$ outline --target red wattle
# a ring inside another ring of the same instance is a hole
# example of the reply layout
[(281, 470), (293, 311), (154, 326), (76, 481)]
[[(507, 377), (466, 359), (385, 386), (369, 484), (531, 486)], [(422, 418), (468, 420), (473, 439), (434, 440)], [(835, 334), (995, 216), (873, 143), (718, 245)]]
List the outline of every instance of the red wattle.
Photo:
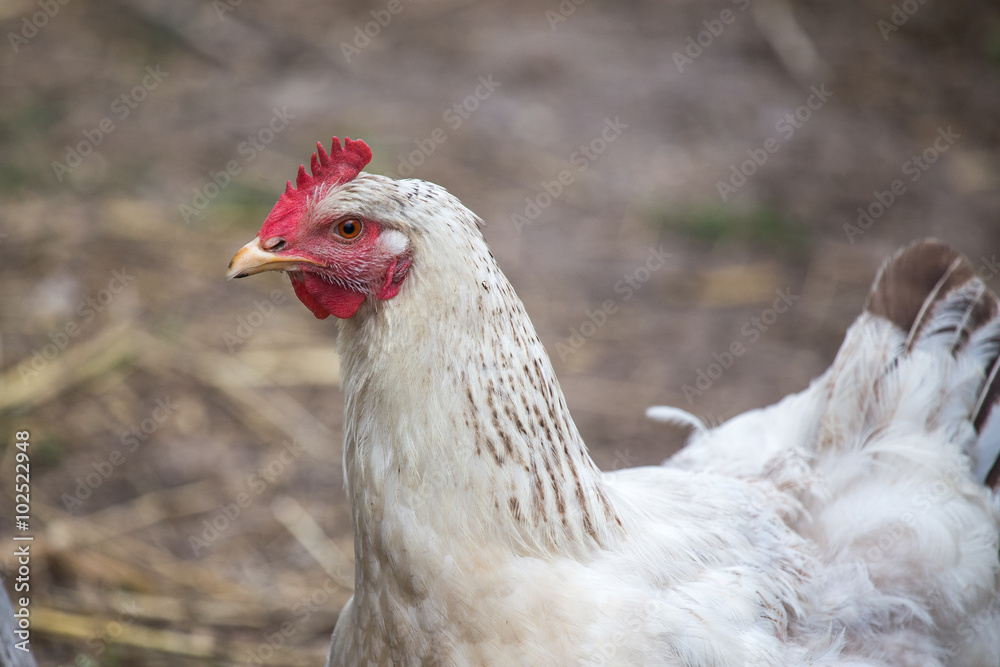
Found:
[(295, 294), (304, 305), (319, 319), (325, 319), (331, 314), (310, 295), (303, 280), (299, 276), (291, 275), (291, 281)]
[(324, 319), (331, 314), (338, 318), (345, 319), (354, 315), (365, 299), (364, 294), (327, 282), (317, 275), (306, 272), (301, 280), (293, 279), (293, 286), (298, 297), (313, 313), (319, 319)]

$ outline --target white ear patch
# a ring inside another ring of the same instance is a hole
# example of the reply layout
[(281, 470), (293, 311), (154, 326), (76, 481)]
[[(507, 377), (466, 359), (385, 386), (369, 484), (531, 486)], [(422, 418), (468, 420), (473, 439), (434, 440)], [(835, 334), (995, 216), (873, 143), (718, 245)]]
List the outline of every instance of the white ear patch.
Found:
[(385, 230), (380, 235), (378, 241), (378, 246), (381, 251), (392, 256), (397, 256), (402, 254), (409, 248), (409, 241), (407, 237), (399, 231), (393, 230)]

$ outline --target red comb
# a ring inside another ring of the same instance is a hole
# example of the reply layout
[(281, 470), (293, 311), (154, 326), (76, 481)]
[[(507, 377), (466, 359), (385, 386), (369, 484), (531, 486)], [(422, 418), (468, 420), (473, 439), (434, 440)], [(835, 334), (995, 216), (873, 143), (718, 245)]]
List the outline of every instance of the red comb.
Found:
[(345, 138), (343, 148), (337, 137), (333, 137), (329, 154), (324, 148), (321, 142), (316, 142), (317, 150), (311, 157), (311, 174), (307, 173), (305, 166), (300, 164), (294, 187), (291, 181), (287, 182), (286, 188), (262, 226), (259, 236), (262, 240), (277, 236), (291, 236), (297, 226), (299, 217), (309, 195), (318, 185), (337, 185), (353, 180), (372, 158), (372, 151), (364, 141)]
[(317, 142), (317, 152), (313, 153), (311, 159), (311, 175), (306, 173), (305, 165), (300, 165), (294, 188), (289, 180), (287, 184), (285, 194), (290, 194), (297, 190), (310, 189), (319, 183), (338, 184), (352, 180), (372, 160), (372, 151), (364, 141), (345, 138), (345, 146), (341, 147), (340, 140), (333, 136), (330, 153), (326, 151), (321, 142)]

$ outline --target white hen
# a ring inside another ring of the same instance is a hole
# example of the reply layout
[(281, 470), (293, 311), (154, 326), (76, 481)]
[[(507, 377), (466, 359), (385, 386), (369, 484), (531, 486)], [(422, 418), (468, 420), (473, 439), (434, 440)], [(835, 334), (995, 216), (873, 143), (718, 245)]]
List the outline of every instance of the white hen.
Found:
[(999, 303), (959, 255), (936, 241), (917, 242), (885, 262), (864, 312), (850, 330), (832, 367), (804, 391), (696, 436), (665, 465), (601, 473), (593, 463), (567, 409), (550, 362), (522, 306), (484, 242), (477, 217), (436, 184), (359, 173), (372, 155), (361, 141), (313, 155), (312, 176), (300, 169), (255, 239), (232, 259), (230, 278), (277, 268), (289, 272), (298, 297), (319, 317), (342, 317), (338, 341), (346, 402), (344, 468), (355, 524), (356, 592), (337, 620), (329, 665), (845, 665), (1000, 666), (1000, 510), (988, 485), (997, 485), (998, 418), (988, 420), (998, 393)]

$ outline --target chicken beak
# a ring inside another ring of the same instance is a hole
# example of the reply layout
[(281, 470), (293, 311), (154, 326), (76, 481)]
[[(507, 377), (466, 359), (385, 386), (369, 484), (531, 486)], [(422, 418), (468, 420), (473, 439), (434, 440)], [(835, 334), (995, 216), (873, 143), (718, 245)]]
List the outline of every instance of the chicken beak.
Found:
[(293, 268), (302, 264), (321, 265), (320, 263), (310, 258), (287, 255), (278, 255), (264, 250), (259, 246), (259, 238), (255, 238), (240, 249), (232, 259), (228, 268), (227, 279), (240, 278), (267, 271), (278, 271)]

